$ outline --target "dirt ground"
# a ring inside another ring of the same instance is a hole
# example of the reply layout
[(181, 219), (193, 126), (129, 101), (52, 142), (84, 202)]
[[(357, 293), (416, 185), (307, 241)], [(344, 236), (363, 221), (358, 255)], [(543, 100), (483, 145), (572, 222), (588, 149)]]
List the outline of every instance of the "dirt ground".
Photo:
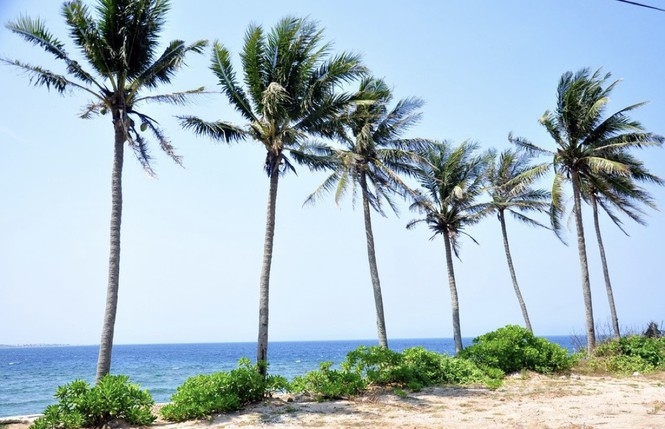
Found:
[[(647, 376), (639, 375), (624, 378), (576, 376), (564, 377), (548, 377), (533, 374), (509, 377), (501, 388), (494, 390), (482, 388), (430, 388), (401, 397), (389, 391), (372, 393), (355, 399), (319, 403), (300, 398), (295, 400), (287, 396), (276, 397), (237, 413), (216, 416), (212, 419), (174, 424), (157, 420), (153, 427), (157, 429), (270, 428), (452, 428), (569, 429), (665, 429), (665, 373)], [(7, 425), (3, 429), (26, 429), (29, 421)]]

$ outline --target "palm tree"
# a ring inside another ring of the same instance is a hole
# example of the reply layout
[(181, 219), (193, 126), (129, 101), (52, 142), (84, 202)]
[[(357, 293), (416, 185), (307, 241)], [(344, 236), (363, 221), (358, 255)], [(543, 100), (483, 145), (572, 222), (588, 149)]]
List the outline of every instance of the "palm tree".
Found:
[[(174, 104), (185, 104), (191, 94), (202, 92), (203, 88), (190, 91), (159, 95), (144, 95), (144, 91), (152, 91), (162, 84), (168, 84), (189, 52), (201, 53), (207, 42), (202, 40), (189, 45), (179, 40), (172, 41), (160, 56), (156, 57), (159, 36), (169, 8), (169, 0), (100, 0), (95, 8), (96, 18), (81, 0), (64, 2), (62, 9), (73, 43), (80, 51), (91, 70), (87, 70), (66, 52), (65, 45), (48, 31), (41, 20), (23, 17), (7, 24), (7, 28), (29, 42), (42, 48), (66, 66), (65, 75), (17, 60), (2, 59), (3, 63), (17, 67), (28, 75), (32, 84), (65, 93), (74, 90), (81, 91), (91, 97), (92, 101), (85, 107), (81, 117), (86, 118), (110, 112), (114, 131), (114, 154), (112, 172), (112, 205), (110, 231), (110, 250), (108, 284), (105, 310), (96, 376), (98, 380), (110, 371), (119, 284), (120, 240), (122, 203), (122, 188), (121, 183), (125, 142), (132, 149), (145, 170), (153, 176), (146, 139), (139, 131), (150, 131), (164, 152), (180, 165), (181, 160), (155, 120), (136, 109), (143, 102), (162, 102)], [(141, 125), (137, 131), (137, 121)]]
[(620, 151), (612, 155), (620, 158), (620, 162), (628, 166), (630, 171), (629, 175), (605, 174), (584, 181), (582, 188), (582, 197), (592, 208), (594, 224), (608, 299), (612, 328), (616, 339), (621, 336), (618, 318), (605, 250), (600, 229), (599, 214), (599, 207), (605, 211), (613, 222), (624, 234), (629, 235), (622, 226), (622, 222), (615, 211), (625, 214), (638, 223), (645, 226), (644, 213), (641, 204), (656, 210), (655, 202), (649, 193), (642, 188), (636, 185), (637, 181), (664, 185), (665, 181), (649, 172), (640, 161), (624, 151)]
[(500, 223), (507, 262), (514, 289), (523, 315), (526, 327), (529, 331), (533, 332), (527, 309), (519, 287), (511, 255), (506, 227), (505, 214), (509, 213), (516, 219), (528, 225), (546, 227), (525, 214), (531, 212), (545, 212), (550, 204), (550, 193), (541, 189), (534, 189), (530, 186), (549, 169), (549, 164), (545, 163), (531, 166), (532, 157), (525, 153), (507, 149), (497, 155), (495, 151), (489, 151), (492, 161), (487, 171), (486, 178), (489, 186), (488, 191), (491, 201), (485, 204), (485, 211), (490, 212), (495, 212)]
[[(350, 95), (336, 92), (339, 86), (355, 79), (366, 72), (357, 55), (346, 53), (330, 55), (331, 45), (323, 42), (323, 32), (310, 20), (288, 17), (283, 19), (267, 35), (261, 26), (250, 25), (245, 35), (243, 50), (241, 54), (245, 88), (240, 85), (231, 63), (229, 50), (219, 42), (214, 42), (211, 68), (228, 100), (248, 123), (243, 127), (224, 121), (208, 122), (193, 116), (181, 117), (181, 124), (195, 133), (226, 142), (248, 139), (255, 140), (263, 145), (266, 151), (265, 170), (270, 180), (264, 244), (263, 264), (260, 276), (258, 341), (257, 346), (257, 363), (262, 374), (266, 375), (269, 311), (269, 285), (275, 227), (276, 199), (280, 174), (295, 168), (287, 156), (291, 150), (298, 149), (312, 136), (332, 137), (332, 130), (327, 124), (340, 114), (350, 101)], [(307, 163), (307, 157), (297, 157), (297, 161)], [(311, 164), (312, 169), (326, 166)]]
[(368, 259), (375, 304), (379, 346), (387, 348), (388, 344), (381, 287), (376, 258), (370, 208), (385, 216), (382, 204), (384, 200), (396, 214), (398, 212), (392, 198), (393, 193), (404, 194), (408, 191), (398, 174), (410, 174), (412, 162), (417, 151), (428, 143), (422, 139), (407, 139), (399, 137), (420, 119), (421, 115), (418, 111), (423, 105), (423, 101), (417, 98), (409, 98), (401, 100), (390, 110), (388, 106), (392, 100), (392, 94), (383, 80), (368, 77), (363, 79), (354, 98), (363, 101), (352, 104), (341, 117), (342, 130), (338, 138), (343, 148), (330, 150), (329, 158), (332, 163), (333, 172), (316, 191), (309, 196), (305, 203), (312, 203), (323, 194), (334, 191), (335, 202), (338, 203), (351, 187), (354, 200), (358, 186), (361, 192)]
[(488, 155), (477, 155), (478, 144), (465, 142), (454, 148), (446, 141), (425, 150), (421, 155), (423, 159), (416, 165), (415, 176), (423, 189), (415, 197), (411, 209), (425, 215), (425, 218), (413, 220), (406, 225), (409, 230), (424, 221), (434, 234), (432, 238), (440, 234), (444, 241), (448, 280), (451, 298), (453, 333), (455, 345), (455, 351), (458, 355), (463, 348), (460, 323), (458, 298), (452, 258), (452, 252), (459, 258), (459, 235), (465, 235), (478, 242), (465, 232), (466, 227), (476, 224), (486, 213), (483, 206), (477, 200), (483, 191), (484, 174), (489, 162)]
[(539, 121), (545, 127), (557, 145), (556, 152), (541, 148), (522, 138), (511, 139), (517, 145), (533, 152), (549, 154), (553, 157), (554, 177), (552, 188), (552, 203), (550, 214), (552, 225), (556, 233), (560, 235), (563, 212), (563, 201), (562, 184), (567, 181), (571, 182), (573, 194), (573, 211), (576, 227), (586, 321), (587, 352), (591, 353), (595, 347), (595, 330), (581, 203), (584, 187), (587, 182), (601, 181), (603, 177), (625, 176), (630, 177), (630, 165), (623, 161), (618, 155), (632, 148), (639, 148), (663, 143), (661, 137), (645, 132), (639, 123), (628, 118), (627, 113), (645, 104), (639, 103), (626, 107), (606, 117), (604, 115), (611, 91), (619, 81), (615, 81), (604, 87), (611, 74), (601, 75), (600, 70), (592, 73), (586, 68), (575, 73), (565, 72), (559, 81), (557, 95), (557, 108), (553, 111), (546, 111)]

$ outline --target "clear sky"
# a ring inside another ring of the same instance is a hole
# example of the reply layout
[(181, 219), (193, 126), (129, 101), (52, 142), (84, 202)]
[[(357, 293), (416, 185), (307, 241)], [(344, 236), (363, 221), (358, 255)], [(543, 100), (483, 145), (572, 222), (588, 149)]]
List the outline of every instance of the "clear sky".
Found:
[[(337, 50), (358, 51), (371, 71), (392, 85), (396, 98), (415, 96), (425, 99), (424, 118), (409, 135), (458, 142), (470, 138), (485, 147), (506, 148), (509, 131), (552, 149), (554, 143), (537, 121), (544, 111), (555, 107), (556, 87), (562, 72), (601, 67), (620, 80), (608, 109), (613, 111), (642, 100), (651, 102), (631, 115), (651, 131), (665, 135), (665, 63), (663, 56), (665, 14), (611, 0), (485, 1), (236, 1), (174, 0), (162, 41), (216, 39), (230, 48), (236, 60), (247, 25), (254, 21), (268, 29), (285, 15), (307, 16), (318, 21)], [(159, 120), (184, 159), (184, 170), (154, 148), (156, 180), (147, 177), (129, 151), (125, 160), (120, 291), (115, 343), (138, 343), (255, 341), (257, 331), (258, 291), (268, 186), (262, 167), (265, 152), (251, 140), (229, 146), (193, 136), (179, 128), (173, 116), (192, 113), (210, 120), (239, 118), (218, 93), (185, 108), (153, 106), (144, 111)], [(113, 133), (108, 116), (84, 121), (77, 116), (88, 97), (79, 93), (65, 97), (29, 86), (27, 78), (11, 67), (0, 66), (0, 300), (0, 344), (53, 343), (98, 344), (107, 282), (110, 187)], [(270, 340), (372, 339), (376, 337), (374, 306), (367, 264), (361, 209), (347, 200), (337, 208), (331, 199), (303, 208), (302, 203), (324, 178), (303, 168), (280, 181), (271, 289)], [(452, 337), (450, 304), (441, 237), (431, 240), (427, 228), (406, 231), (405, 224), (414, 217), (403, 203), (399, 218), (374, 216), (375, 236), (389, 338)], [(569, 222), (569, 247), (562, 245), (550, 231), (533, 229), (509, 220), (508, 227), (518, 276), (536, 334), (583, 334), (584, 312), (573, 222)], [(626, 220), (627, 238), (605, 218), (601, 219), (621, 326), (636, 329), (665, 318), (663, 267), (665, 252), (665, 214), (651, 211), (646, 228)], [(481, 245), (463, 239), (461, 261), (455, 260), (463, 336), (470, 337), (522, 320), (506, 266), (498, 221), (491, 217), (469, 231)], [(0, 17), (3, 24), (24, 14), (45, 19), (49, 29), (73, 50), (60, 13), (61, 1), (1, 0)], [(589, 208), (584, 208), (595, 317), (607, 332), (609, 312)], [(205, 87), (216, 91), (216, 80), (208, 69), (209, 54), (191, 57), (167, 91)], [(49, 56), (2, 28), (0, 32), (0, 55), (62, 70)], [(637, 153), (654, 173), (665, 177), (664, 151), (652, 149)], [(661, 207), (665, 205), (665, 189), (649, 189)]]

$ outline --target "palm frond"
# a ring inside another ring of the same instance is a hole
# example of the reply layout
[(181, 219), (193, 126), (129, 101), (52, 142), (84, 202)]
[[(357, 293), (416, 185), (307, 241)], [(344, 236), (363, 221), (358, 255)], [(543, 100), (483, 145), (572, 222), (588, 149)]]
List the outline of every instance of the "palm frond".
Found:
[(541, 227), (547, 229), (551, 229), (551, 228), (541, 223), (536, 220), (525, 215), (517, 211), (511, 209), (507, 209), (508, 212), (517, 220), (527, 225)]
[(42, 48), (47, 52), (53, 55), (56, 59), (61, 60), (67, 65), (67, 72), (87, 84), (91, 84), (96, 86), (100, 89), (104, 89), (95, 80), (92, 76), (81, 67), (79, 63), (71, 59), (65, 50), (64, 44), (52, 35), (46, 28), (44, 23), (38, 19), (32, 19), (28, 17), (20, 17), (17, 21), (8, 23), (5, 27), (22, 37), (25, 40), (33, 44)]
[(136, 158), (143, 168), (143, 169), (150, 177), (155, 178), (156, 174), (151, 165), (152, 158), (149, 152), (147, 142), (144, 138), (137, 133), (133, 133), (128, 130), (126, 130), (127, 141), (128, 145), (132, 150)]
[(521, 137), (516, 137), (511, 133), (509, 133), (508, 139), (511, 143), (533, 155), (542, 155), (549, 154), (553, 155), (553, 152), (542, 148), (534, 144), (525, 138)]
[(239, 86), (231, 64), (229, 51), (222, 45), (216, 41), (213, 46), (211, 69), (218, 79), (218, 82), (229, 101), (234, 107), (246, 119), (252, 121), (258, 121), (252, 110), (251, 105), (243, 89)]
[(177, 165), (183, 166), (182, 161), (182, 157), (176, 153), (174, 148), (169, 140), (160, 128), (158, 128), (155, 121), (145, 115), (140, 115), (142, 120), (142, 124), (146, 124), (147, 128), (153, 135), (157, 140), (163, 152), (165, 152)]
[(102, 101), (96, 102), (91, 102), (87, 105), (85, 107), (79, 116), (82, 119), (91, 119), (93, 115), (96, 115), (102, 113), (106, 113), (104, 110), (107, 106), (106, 102)]
[(168, 94), (150, 95), (137, 98), (134, 101), (135, 104), (144, 101), (170, 104), (175, 105), (186, 105), (190, 103), (192, 96), (196, 96), (210, 94), (209, 92), (206, 92), (204, 87), (200, 87), (195, 89), (186, 91), (176, 92)]
[(184, 64), (184, 60), (186, 55), (191, 52), (199, 54), (202, 54), (207, 44), (207, 40), (199, 40), (187, 46), (184, 41), (176, 40), (170, 43), (162, 54), (156, 61), (152, 63), (132, 82), (130, 92), (135, 93), (142, 87), (153, 89), (157, 87), (161, 84), (168, 84), (176, 73)]
[(588, 156), (585, 161), (587, 165), (591, 172), (596, 174), (600, 173), (607, 174), (628, 175), (630, 171), (629, 167), (623, 163), (614, 161), (605, 157), (600, 157)]
[(45, 86), (48, 90), (53, 89), (60, 93), (64, 93), (69, 90), (78, 89), (85, 91), (92, 94), (97, 98), (100, 96), (90, 91), (88, 88), (68, 79), (64, 76), (38, 66), (34, 66), (17, 60), (12, 60), (4, 58), (0, 58), (0, 62), (19, 68), (21, 70), (28, 76), (30, 84), (37, 86)]
[(339, 160), (334, 149), (328, 145), (323, 143), (307, 142), (298, 144), (296, 147), (289, 148), (288, 152), (293, 159), (299, 164), (307, 166), (312, 171), (333, 170), (339, 167)]
[(333, 171), (331, 175), (326, 178), (326, 180), (309, 195), (303, 204), (303, 206), (316, 204), (316, 202), (326, 194), (332, 193), (334, 191), (339, 188), (344, 180), (342, 176), (344, 172), (337, 171)]
[(165, 18), (170, 6), (169, 0), (133, 1), (129, 2), (113, 0), (105, 0), (98, 3), (97, 7), (99, 32), (106, 45), (104, 60), (107, 70), (101, 74), (108, 75), (122, 71), (121, 76), (128, 81), (132, 81), (142, 75), (150, 66), (154, 62), (156, 50), (158, 46), (158, 38), (165, 22)]
[(267, 86), (266, 80), (267, 68), (265, 53), (265, 38), (262, 27), (254, 25), (250, 25), (246, 31), (244, 45), (241, 56), (244, 74), (244, 81), (250, 95), (254, 103), (254, 108), (258, 111), (264, 110), (261, 102), (263, 93)]
[(563, 201), (564, 197), (562, 185), (565, 179), (559, 172), (555, 172), (551, 193), (552, 197), (552, 201), (550, 209), (550, 220), (552, 228), (558, 238), (564, 243), (566, 243), (565, 239), (563, 238), (561, 221), (564, 214), (564, 205)]
[(242, 140), (247, 137), (247, 132), (244, 130), (234, 125), (224, 121), (208, 122), (193, 116), (179, 116), (178, 119), (181, 126), (185, 129), (193, 131), (195, 134), (205, 136), (216, 140), (220, 140), (228, 143)]

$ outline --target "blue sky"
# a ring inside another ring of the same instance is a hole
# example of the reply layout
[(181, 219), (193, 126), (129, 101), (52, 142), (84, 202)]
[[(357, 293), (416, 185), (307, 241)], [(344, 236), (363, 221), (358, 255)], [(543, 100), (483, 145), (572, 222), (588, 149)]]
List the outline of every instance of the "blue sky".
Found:
[[(396, 99), (415, 95), (424, 99), (423, 120), (409, 135), (450, 141), (475, 140), (484, 148), (506, 148), (509, 131), (550, 149), (554, 143), (537, 121), (545, 110), (554, 108), (558, 78), (566, 71), (600, 67), (622, 81), (613, 93), (610, 111), (641, 101), (650, 103), (633, 114), (648, 130), (665, 135), (665, 63), (661, 57), (665, 14), (610, 0), (400, 2), (396, 1), (254, 1), (230, 2), (174, 0), (162, 40), (220, 40), (237, 56), (247, 24), (254, 22), (269, 28), (285, 15), (307, 16), (318, 21), (337, 50), (360, 52), (369, 69), (392, 85)], [(145, 112), (158, 119), (184, 159), (184, 170), (154, 149), (157, 180), (147, 177), (129, 152), (125, 162), (120, 294), (115, 343), (138, 343), (254, 341), (256, 337), (259, 274), (262, 251), (268, 181), (262, 172), (263, 152), (258, 143), (217, 144), (180, 130), (173, 116), (190, 113), (209, 119), (239, 120), (221, 94), (213, 94), (186, 108), (151, 106)], [(50, 343), (95, 344), (99, 341), (107, 277), (110, 182), (113, 133), (108, 117), (82, 121), (77, 116), (87, 99), (82, 93), (64, 97), (28, 85), (27, 77), (4, 65), (0, 69), (3, 96), (0, 117), (0, 344)], [(324, 178), (302, 169), (280, 181), (271, 289), (270, 340), (369, 339), (376, 337), (373, 297), (368, 272), (361, 211), (347, 200), (337, 208), (332, 199), (302, 208), (302, 203)], [(431, 240), (426, 228), (408, 231), (404, 227), (413, 216), (403, 203), (400, 216), (374, 217), (376, 242), (389, 338), (452, 337), (448, 289), (442, 239)], [(518, 276), (536, 334), (581, 334), (585, 323), (576, 247), (561, 245), (552, 233), (509, 222), (508, 226)], [(602, 222), (621, 326), (640, 330), (651, 320), (662, 322), (665, 315), (665, 288), (662, 281), (665, 228), (664, 213), (652, 211), (646, 228), (627, 221), (628, 238), (603, 217)], [(462, 336), (474, 336), (510, 323), (523, 323), (505, 263), (498, 222), (491, 217), (469, 231), (481, 245), (463, 240), (461, 261), (455, 260), (460, 299)], [(2, 24), (23, 14), (42, 17), (55, 35), (67, 41), (59, 1), (4, 0), (0, 6)], [(589, 210), (585, 212), (595, 318), (607, 330), (609, 313)], [(167, 91), (200, 87), (217, 90), (207, 54), (192, 56)], [(0, 55), (63, 70), (46, 55), (3, 28), (0, 32)], [(655, 174), (665, 177), (662, 148), (638, 153)], [(665, 189), (648, 189), (662, 207)], [(574, 244), (574, 225), (570, 223), (568, 238)]]

